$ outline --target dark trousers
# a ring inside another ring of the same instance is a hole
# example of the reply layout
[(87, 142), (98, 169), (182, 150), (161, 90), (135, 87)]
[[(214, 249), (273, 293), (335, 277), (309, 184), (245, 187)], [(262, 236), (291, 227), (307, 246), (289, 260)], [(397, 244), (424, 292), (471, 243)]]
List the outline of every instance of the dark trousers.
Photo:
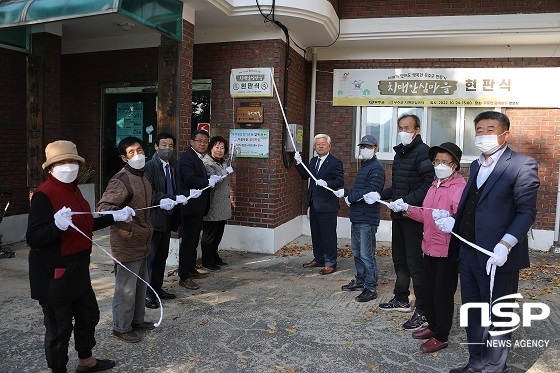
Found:
[(189, 279), (189, 272), (194, 272), (196, 268), (197, 250), (198, 245), (203, 222), (203, 216), (189, 216), (183, 215), (182, 232), (182, 238), (179, 253), (179, 264), (178, 274), (181, 280)]
[(221, 260), (218, 254), (218, 247), (223, 237), (226, 221), (222, 220), (223, 221), (203, 221), (203, 231), (201, 240), (202, 260), (202, 266), (208, 266), (216, 265), (222, 261)]
[(423, 237), (423, 224), (409, 219), (394, 219), (392, 222), (392, 256), (396, 277), (394, 292), (395, 299), (402, 302), (408, 302), (410, 293), (409, 288), (411, 278), (416, 299), (415, 306), (418, 312), (422, 314), (424, 313), (422, 282), (422, 253), (421, 244)]
[[(149, 255), (147, 258), (147, 263), (148, 275), (150, 279), (150, 286), (158, 293), (162, 288), (165, 271), (167, 256), (168, 258), (171, 231), (167, 231), (163, 232), (159, 231), (153, 231)], [(153, 295), (153, 292), (148, 286), (147, 291), (147, 295)]]
[[(66, 366), (68, 362), (68, 348), (72, 330), (74, 331), (75, 348), (80, 359), (84, 359), (92, 356), (92, 350), (96, 343), (94, 335), (95, 327), (99, 321), (99, 310), (95, 295), (91, 287), (80, 297), (69, 303), (57, 305), (50, 305), (45, 303), (41, 303), (44, 316), (44, 323), (46, 330), (44, 347), (48, 366), (54, 372), (66, 372)], [(71, 323), (74, 318), (74, 325)]]
[[(489, 336), (488, 331), (498, 329), (494, 327), (481, 327), (481, 309), (468, 309), (468, 324), (466, 328), (469, 353), (469, 367), (490, 372), (502, 372), (506, 367), (506, 363), (509, 352), (509, 347), (487, 347), (486, 341), (491, 339), (496, 340), (511, 340), (511, 333), (493, 337)], [(490, 303), (490, 277), (486, 273), (485, 267), (481, 266), (477, 258), (476, 249), (461, 245), (459, 259), (459, 268), (462, 303), (481, 302)], [(492, 298), (494, 300), (506, 295), (518, 293), (519, 271), (510, 272), (496, 272), (494, 282)], [(492, 316), (492, 322), (499, 321), (509, 321), (509, 317), (502, 319)], [(513, 302), (509, 298), (506, 302)], [(504, 311), (512, 309), (503, 309)]]
[(311, 204), (310, 209), (310, 225), (312, 240), (314, 260), (319, 263), (325, 263), (325, 266), (330, 267), (336, 267), (337, 263), (337, 235), (336, 231), (337, 225), (337, 212), (317, 212)]
[(454, 296), (457, 288), (458, 278), (458, 268), (457, 263), (449, 261), (448, 257), (434, 257), (424, 254), (423, 261), (423, 280), (422, 287), (424, 292), (423, 296), (425, 316), (429, 324), (429, 328), (433, 331), (436, 339), (443, 342), (447, 342), (452, 325), (454, 309)]

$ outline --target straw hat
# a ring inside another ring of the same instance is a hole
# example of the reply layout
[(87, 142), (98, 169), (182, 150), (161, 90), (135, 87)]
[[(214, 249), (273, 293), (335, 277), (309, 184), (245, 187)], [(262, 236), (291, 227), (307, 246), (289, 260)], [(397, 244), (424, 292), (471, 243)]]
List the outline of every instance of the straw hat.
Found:
[(65, 160), (76, 160), (83, 164), (86, 160), (78, 155), (78, 154), (76, 145), (73, 142), (64, 140), (59, 140), (48, 144), (45, 149), (46, 158), (46, 162), (42, 163), (42, 168), (45, 169), (51, 165), (57, 162)]

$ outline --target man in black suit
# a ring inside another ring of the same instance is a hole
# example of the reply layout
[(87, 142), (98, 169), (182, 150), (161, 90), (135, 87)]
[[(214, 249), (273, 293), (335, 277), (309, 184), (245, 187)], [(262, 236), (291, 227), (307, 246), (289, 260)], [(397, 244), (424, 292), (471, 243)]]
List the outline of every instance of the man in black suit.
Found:
[[(335, 190), (344, 186), (344, 175), (342, 162), (330, 154), (331, 140), (329, 136), (324, 134), (320, 134), (314, 137), (314, 149), (317, 155), (310, 160), (310, 170), (317, 181), (311, 181), (308, 190), (308, 196), (307, 200), (310, 210), (310, 224), (312, 239), (314, 259), (310, 262), (303, 265), (305, 268), (324, 267), (319, 273), (323, 275), (331, 274), (336, 271), (337, 257), (337, 213), (339, 209), (338, 196), (324, 187)], [(296, 152), (296, 167), (302, 179), (307, 180), (310, 176), (301, 164), (302, 160), (300, 153)]]
[[(203, 216), (209, 211), (209, 199), (210, 195), (209, 190), (205, 190), (200, 197), (189, 201), (189, 203), (181, 207), (182, 217), (182, 238), (179, 253), (179, 267), (178, 274), (180, 278), (179, 285), (188, 289), (195, 290), (200, 287), (191, 278), (202, 278), (204, 275), (196, 271), (197, 248), (203, 223)], [(181, 181), (181, 190), (189, 195), (189, 189), (202, 189), (208, 186), (213, 188), (220, 177), (214, 174), (208, 178), (202, 158), (207, 150), (209, 142), (209, 135), (206, 131), (200, 130), (196, 130), (191, 135), (190, 146), (192, 147), (182, 155), (179, 161), (179, 173)]]
[[(184, 195), (179, 194), (177, 186), (177, 175), (178, 167), (177, 160), (172, 157), (175, 141), (173, 135), (161, 132), (157, 135), (154, 145), (156, 152), (146, 164), (144, 168), (145, 175), (152, 187), (152, 204), (161, 204), (164, 208), (152, 209), (150, 213), (150, 219), (153, 229), (150, 250), (147, 261), (148, 273), (152, 287), (158, 294), (161, 299), (174, 299), (175, 295), (162, 289), (166, 262), (168, 255), (171, 235), (171, 231), (177, 231), (180, 219), (180, 207), (175, 207), (174, 201), (178, 203), (186, 203), (187, 199)], [(148, 287), (146, 293), (146, 307), (152, 309), (161, 307), (152, 290)]]
[[(527, 234), (535, 219), (536, 213), (537, 192), (540, 185), (537, 162), (532, 158), (513, 151), (507, 146), (510, 124), (509, 118), (500, 112), (488, 111), (479, 114), (474, 120), (476, 134), (475, 143), (482, 155), (470, 165), (470, 176), (459, 203), (456, 215), (436, 220), (436, 226), (446, 233), (453, 231), (465, 239), (485, 249), (493, 252), (495, 256), (489, 257), (452, 236), (449, 249), (449, 258), (459, 262), (459, 267), (462, 303), (481, 302), (490, 303), (502, 296), (518, 293), (519, 275), (520, 269), (529, 267), (528, 241)], [(511, 340), (511, 332), (500, 335), (492, 332), (501, 330), (494, 326), (482, 327), (481, 309), (469, 309), (468, 316), (467, 336), (469, 352), (469, 360), (466, 366), (449, 371), (454, 373), (479, 372), (503, 372), (508, 370), (506, 363), (509, 352), (507, 341)], [(490, 272), (492, 265), (497, 266), (491, 300), (490, 297)], [(510, 320), (492, 316), (491, 323)], [(486, 343), (490, 340), (502, 340), (494, 345)]]

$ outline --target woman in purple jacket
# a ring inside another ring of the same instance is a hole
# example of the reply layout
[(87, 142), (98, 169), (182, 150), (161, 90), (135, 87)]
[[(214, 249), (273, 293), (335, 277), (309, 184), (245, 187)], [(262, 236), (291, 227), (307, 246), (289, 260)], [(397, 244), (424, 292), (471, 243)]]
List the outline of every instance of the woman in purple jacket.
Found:
[(403, 214), (408, 217), (424, 224), (424, 232), (422, 244), (423, 256), (423, 285), (425, 308), (425, 315), (429, 324), (427, 328), (412, 333), (413, 338), (420, 339), (428, 339), (419, 347), (422, 353), (431, 353), (446, 348), (454, 311), (454, 297), (458, 280), (458, 273), (457, 264), (448, 260), (448, 250), (451, 234), (446, 234), (437, 229), (435, 222), (437, 218), (449, 216), (455, 213), (466, 182), (457, 172), (460, 168), (460, 163), (462, 152), (458, 146), (449, 141), (438, 146), (430, 147), (429, 156), (433, 163), (436, 177), (425, 197), (422, 208), (409, 206)]

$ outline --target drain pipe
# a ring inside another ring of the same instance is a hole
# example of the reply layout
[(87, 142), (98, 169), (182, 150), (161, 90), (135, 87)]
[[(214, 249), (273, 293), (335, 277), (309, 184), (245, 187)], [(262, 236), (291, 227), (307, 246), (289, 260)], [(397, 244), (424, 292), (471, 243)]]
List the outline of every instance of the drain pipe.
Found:
[(310, 116), (309, 139), (309, 160), (313, 157), (314, 145), (315, 128), (316, 94), (316, 85), (317, 63), (317, 52), (315, 48), (312, 48), (312, 65), (311, 88)]
[(560, 219), (560, 161), (559, 163), (559, 174), (558, 187), (557, 196), (556, 213), (555, 220), (554, 237), (554, 241), (553, 246), (554, 246), (559, 249), (560, 245), (559, 241)]

